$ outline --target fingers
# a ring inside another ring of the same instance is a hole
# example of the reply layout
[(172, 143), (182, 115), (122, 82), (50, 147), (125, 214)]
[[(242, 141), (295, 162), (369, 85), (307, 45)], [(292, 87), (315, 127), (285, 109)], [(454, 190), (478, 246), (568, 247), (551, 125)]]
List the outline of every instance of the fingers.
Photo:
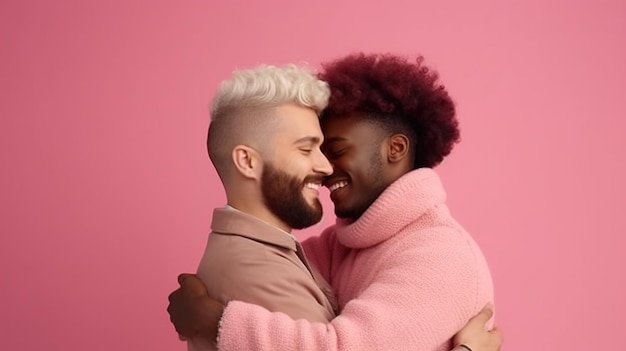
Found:
[(179, 284), (182, 285), (184, 281), (190, 277), (196, 276), (194, 274), (188, 273), (181, 273), (177, 278)]
[(179, 290), (183, 289), (190, 293), (194, 293), (200, 295), (204, 295), (208, 294), (206, 288), (204, 284), (195, 274), (183, 273), (178, 276), (178, 280), (181, 287)]
[(183, 280), (181, 285), (181, 289), (184, 289), (188, 294), (198, 296), (208, 296), (208, 292), (206, 287), (202, 281), (195, 275), (187, 275)]
[(491, 333), (498, 336), (501, 339), (499, 340), (503, 340), (504, 336), (502, 329), (501, 329), (496, 325), (494, 325), (490, 332)]
[(484, 324), (486, 324), (493, 315), (493, 307), (492, 303), (487, 303), (483, 308), (477, 315), (472, 318), (472, 320), (476, 320)]
[(504, 334), (502, 330), (498, 327), (495, 324), (493, 328), (490, 332), (489, 332), (492, 337), (495, 337), (495, 342), (499, 345), (498, 349), (499, 351), (501, 347), (504, 342)]
[(493, 315), (493, 304), (490, 302), (486, 304), (481, 311), (481, 314), (484, 314), (488, 319), (492, 317)]
[(177, 333), (180, 340), (186, 340), (190, 336), (194, 336), (198, 328), (191, 323), (195, 320), (192, 314), (194, 305), (200, 297), (209, 296), (204, 285), (195, 274), (183, 273), (178, 276), (177, 280), (180, 285), (178, 289), (169, 294), (168, 298), (169, 302), (167, 309), (170, 319)]
[(181, 292), (182, 288), (182, 283), (180, 287), (172, 292), (168, 295), (168, 300), (170, 304), (168, 307), (168, 312), (170, 312), (170, 308), (172, 303), (179, 295), (184, 294)]

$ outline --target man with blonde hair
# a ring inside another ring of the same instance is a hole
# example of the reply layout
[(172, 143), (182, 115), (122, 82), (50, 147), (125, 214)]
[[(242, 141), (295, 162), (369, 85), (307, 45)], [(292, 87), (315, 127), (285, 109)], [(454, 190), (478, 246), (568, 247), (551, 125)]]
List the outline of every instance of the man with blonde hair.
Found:
[[(222, 82), (212, 102), (207, 145), (209, 156), (223, 184), (228, 204), (223, 208), (214, 208), (210, 234), (197, 273), (198, 277), (209, 286), (209, 293), (225, 302), (236, 300), (258, 304), (272, 311), (282, 312), (294, 319), (305, 319), (316, 322), (327, 322), (335, 316), (335, 298), (329, 285), (308, 262), (299, 243), (290, 232), (310, 226), (322, 220), (322, 211), (318, 191), (324, 178), (332, 173), (332, 167), (320, 150), (323, 138), (318, 119), (320, 113), (327, 105), (330, 92), (328, 86), (303, 67), (288, 65), (281, 67), (262, 65), (255, 68), (235, 71), (231, 78)], [(214, 349), (215, 345), (199, 338), (191, 338), (188, 342), (190, 350)]]

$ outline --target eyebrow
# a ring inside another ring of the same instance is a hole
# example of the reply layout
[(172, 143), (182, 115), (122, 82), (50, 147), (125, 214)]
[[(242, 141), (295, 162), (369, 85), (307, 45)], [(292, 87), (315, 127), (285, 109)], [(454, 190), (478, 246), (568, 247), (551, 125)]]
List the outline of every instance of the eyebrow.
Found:
[(293, 144), (298, 144), (311, 143), (313, 144), (321, 142), (319, 137), (309, 136), (308, 136), (296, 140)]

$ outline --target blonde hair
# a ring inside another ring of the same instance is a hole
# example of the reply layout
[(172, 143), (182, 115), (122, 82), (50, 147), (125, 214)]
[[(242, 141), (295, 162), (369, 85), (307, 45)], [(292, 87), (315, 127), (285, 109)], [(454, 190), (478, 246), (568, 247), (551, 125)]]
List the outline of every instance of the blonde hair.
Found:
[(303, 66), (298, 66), (293, 63), (280, 67), (269, 65), (260, 65), (255, 68), (235, 71), (230, 78), (221, 83), (211, 105), (211, 117), (213, 121), (240, 110), (249, 108), (260, 109), (275, 107), (287, 103), (292, 103), (315, 110), (319, 114), (327, 106), (330, 91), (327, 83), (317, 78), (313, 73)]

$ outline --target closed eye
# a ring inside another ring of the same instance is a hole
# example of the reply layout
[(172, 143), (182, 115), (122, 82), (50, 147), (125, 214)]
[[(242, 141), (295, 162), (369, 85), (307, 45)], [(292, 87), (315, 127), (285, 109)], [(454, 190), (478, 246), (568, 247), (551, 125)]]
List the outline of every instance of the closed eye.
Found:
[(337, 150), (329, 150), (327, 153), (327, 157), (332, 158), (337, 158), (343, 155), (347, 149), (345, 148)]

